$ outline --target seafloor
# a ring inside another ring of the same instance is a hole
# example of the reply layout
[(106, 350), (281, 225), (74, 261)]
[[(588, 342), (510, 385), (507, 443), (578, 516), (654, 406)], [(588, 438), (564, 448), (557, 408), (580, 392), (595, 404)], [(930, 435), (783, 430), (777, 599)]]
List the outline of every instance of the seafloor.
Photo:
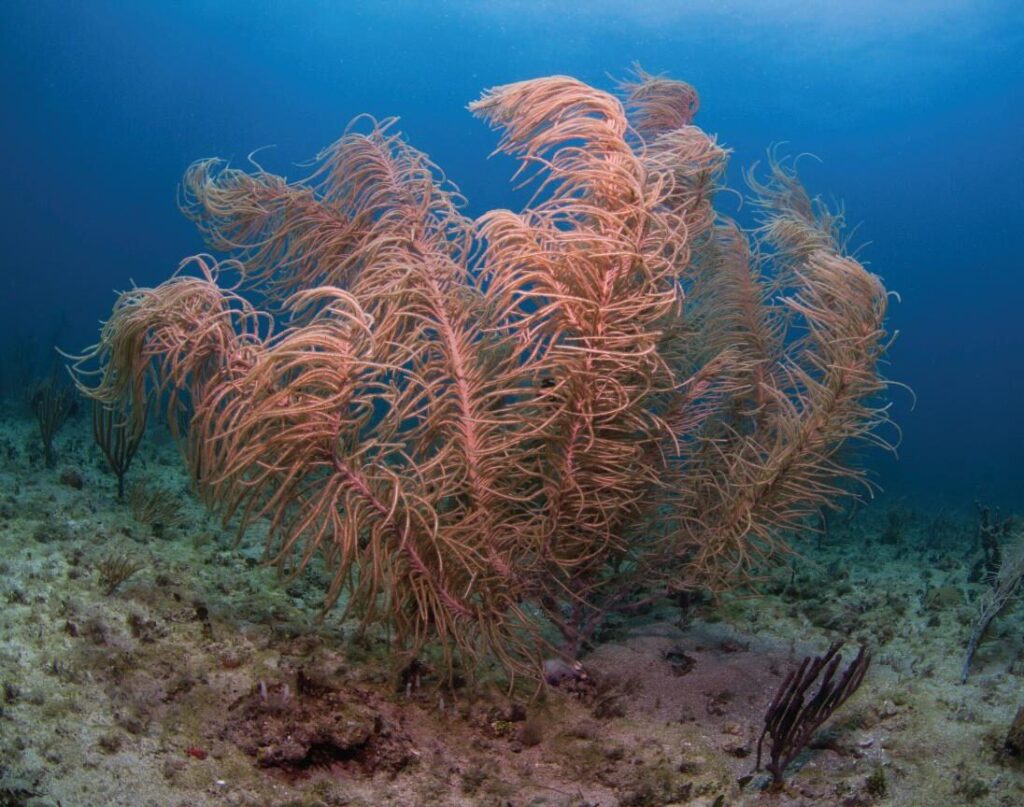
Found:
[[(597, 650), (583, 660), (593, 681), (585, 691), (550, 690), (535, 702), (485, 685), (440, 693), (424, 669), (420, 681), (396, 685), (380, 637), (362, 635), (331, 617), (318, 622), (320, 582), (315, 569), (306, 579), (283, 585), (260, 561), (259, 535), (235, 546), (232, 532), (204, 513), (190, 492), (175, 446), (160, 428), (152, 428), (130, 472), (128, 501), (117, 502), (113, 479), (92, 440), (90, 419), (82, 414), (66, 425), (56, 441), (56, 465), (46, 469), (36, 428), (22, 407), (10, 406), (0, 426), (0, 804), (75, 807), (450, 805), (603, 807), (653, 805), (1024, 805), (1024, 764), (1006, 744), (1008, 729), (1023, 701), (1024, 651), (1019, 610), (1002, 616), (981, 647), (968, 683), (958, 683), (966, 641), (982, 589), (976, 513), (970, 500), (943, 512), (913, 511), (897, 504), (873, 505), (832, 521), (827, 535), (799, 545), (802, 555), (769, 576), (758, 595), (699, 601), (610, 627)], [(766, 774), (751, 775), (765, 708), (786, 671), (836, 638), (870, 644), (874, 660), (863, 685), (793, 765), (783, 792), (768, 792)]]

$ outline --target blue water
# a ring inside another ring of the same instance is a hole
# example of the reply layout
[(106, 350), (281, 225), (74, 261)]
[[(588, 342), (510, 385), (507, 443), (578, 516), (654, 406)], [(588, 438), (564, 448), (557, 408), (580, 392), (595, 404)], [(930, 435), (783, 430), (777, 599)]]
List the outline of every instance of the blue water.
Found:
[(890, 495), (925, 506), (969, 506), (974, 498), (1020, 510), (1024, 505), (1024, 276), (1018, 243), (1024, 226), (1024, 3), (1008, 1), (710, 2), (341, 2), (6, 0), (0, 7), (1, 142), (3, 162), (0, 351), (54, 340), (71, 349), (91, 342), (116, 290), (164, 280), (183, 256), (203, 249), (199, 236), (176, 210), (175, 185), (191, 160), (216, 154), (241, 163), (254, 147), (276, 145), (259, 157), (266, 167), (292, 176), (356, 114), (401, 115), (403, 129), (467, 193), (473, 213), (518, 202), (508, 187), (509, 162), (485, 159), (496, 138), (464, 109), (487, 86), (559, 72), (608, 88), (634, 62), (695, 84), (702, 96), (698, 123), (734, 150), (733, 175), (779, 140), (823, 159), (802, 164), (810, 190), (843, 198), (868, 262), (903, 299), (892, 311), (892, 325), (901, 332), (887, 374), (912, 387), (918, 400), (894, 390), (894, 412), (904, 431), (899, 461), (875, 457), (877, 477)]

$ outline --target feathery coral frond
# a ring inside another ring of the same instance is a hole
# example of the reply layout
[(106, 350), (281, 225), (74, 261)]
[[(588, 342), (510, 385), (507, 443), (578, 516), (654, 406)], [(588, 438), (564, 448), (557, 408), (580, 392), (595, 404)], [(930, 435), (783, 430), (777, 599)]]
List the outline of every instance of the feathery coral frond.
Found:
[[(751, 183), (765, 214), (759, 231), (786, 292), (777, 303), (785, 309), (785, 320), (774, 314), (767, 301), (753, 310), (750, 292), (743, 292), (741, 299), (711, 299), (711, 309), (740, 316), (740, 331), (731, 339), (756, 335), (746, 352), (757, 359), (756, 400), (746, 419), (717, 422), (725, 432), (707, 436), (690, 485), (682, 491), (680, 549), (690, 560), (692, 578), (706, 582), (746, 573), (786, 547), (780, 539), (811, 515), (847, 493), (840, 483), (844, 479), (864, 479), (862, 474), (841, 462), (840, 449), (859, 438), (885, 445), (877, 430), (888, 421), (885, 407), (876, 402), (886, 386), (876, 367), (889, 342), (883, 325), (888, 297), (880, 281), (853, 259), (840, 254), (839, 227), (842, 219), (808, 198), (795, 175), (773, 160), (769, 184)], [(736, 293), (746, 284), (734, 282), (728, 285)], [(752, 321), (750, 311), (764, 312)]]
[(884, 287), (843, 249), (840, 217), (808, 196), (787, 164), (772, 160), (769, 180), (750, 182), (763, 217), (753, 238), (713, 212), (713, 197), (723, 177), (727, 151), (691, 123), (699, 102), (691, 86), (637, 71), (619, 99), (571, 78), (557, 76), (493, 88), (469, 108), (502, 132), (498, 150), (519, 159), (518, 180), (535, 183), (533, 200), (521, 211), (495, 210), (472, 222), (461, 213), (463, 198), (432, 162), (393, 131), (394, 121), (359, 117), (339, 140), (320, 154), (309, 176), (292, 182), (263, 170), (239, 171), (218, 160), (199, 160), (185, 174), (179, 203), (214, 249), (234, 256), (222, 262), (200, 255), (155, 289), (133, 289), (121, 295), (96, 344), (74, 366), (81, 390), (109, 407), (128, 402), (138, 418), (152, 398), (163, 402), (201, 498), (242, 533), (258, 522), (267, 525), (266, 559), (293, 577), (316, 560), (331, 573), (324, 609), (338, 602), (365, 625), (384, 625), (406, 658), (438, 647), (446, 674), (494, 659), (513, 675), (539, 676), (547, 626), (562, 632), (565, 652), (577, 653), (606, 613), (683, 586), (727, 586), (786, 548), (785, 535), (845, 492), (841, 480), (862, 478), (838, 453), (851, 440), (873, 440), (886, 418), (876, 366), (886, 346)]

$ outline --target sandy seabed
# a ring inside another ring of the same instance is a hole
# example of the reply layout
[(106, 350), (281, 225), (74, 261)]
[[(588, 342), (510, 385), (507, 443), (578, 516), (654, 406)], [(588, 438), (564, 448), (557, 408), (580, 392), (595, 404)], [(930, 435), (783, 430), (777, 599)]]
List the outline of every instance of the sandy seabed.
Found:
[[(56, 465), (46, 469), (35, 425), (19, 408), (9, 407), (0, 434), (0, 807), (198, 807), (212, 804), (281, 807), (484, 805), (491, 807), (640, 807), (644, 805), (1018, 805), (1024, 803), (1024, 763), (1005, 746), (1010, 725), (1024, 701), (1024, 647), (1019, 608), (1002, 615), (983, 642), (967, 684), (958, 683), (966, 642), (985, 583), (980, 579), (976, 513), (966, 500), (961, 511), (925, 512), (880, 502), (833, 521), (826, 537), (808, 536), (792, 560), (769, 574), (757, 594), (662, 609), (607, 626), (596, 649), (582, 660), (591, 679), (587, 687), (511, 697), (496, 684), (442, 691), (431, 683), (429, 665), (400, 683), (389, 665), (384, 642), (330, 616), (317, 620), (325, 575), (316, 568), (289, 584), (261, 564), (261, 536), (249, 535), (240, 544), (195, 502), (171, 438), (152, 427), (131, 469), (124, 503), (81, 415), (67, 424), (56, 440)], [(874, 660), (863, 685), (790, 768), (782, 792), (767, 791), (768, 775), (752, 770), (766, 706), (786, 672), (836, 639), (869, 644)], [(108, 594), (119, 562), (133, 572)]]

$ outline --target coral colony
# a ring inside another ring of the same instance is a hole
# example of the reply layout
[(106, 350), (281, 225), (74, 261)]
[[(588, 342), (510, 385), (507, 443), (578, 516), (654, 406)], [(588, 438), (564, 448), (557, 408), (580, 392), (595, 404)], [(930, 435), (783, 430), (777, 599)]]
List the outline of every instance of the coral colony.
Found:
[(863, 482), (842, 451), (852, 441), (876, 442), (886, 417), (877, 365), (889, 342), (885, 329), (886, 289), (845, 248), (842, 216), (806, 194), (790, 162), (772, 157), (765, 178), (747, 177), (757, 226), (747, 231), (711, 206), (722, 181), (728, 152), (692, 123), (699, 99), (690, 85), (638, 72), (614, 95), (557, 75), (493, 88), (469, 109), (502, 133), (498, 151), (520, 161), (515, 180), (536, 190), (523, 211), (493, 210), (469, 220), (458, 191), (432, 162), (394, 131), (394, 120), (356, 119), (342, 138), (322, 152), (310, 176), (298, 181), (209, 159), (193, 164), (184, 178), (181, 206), (224, 260), (198, 255), (157, 288), (133, 288), (120, 296), (96, 346), (76, 363), (82, 391), (140, 424), (150, 406), (161, 407), (185, 448), (189, 473), (207, 505), (245, 528), (266, 521), (268, 557), (291, 577), (318, 557), (329, 571), (325, 608), (340, 602), (348, 615), (387, 629), (394, 655), (406, 664), (426, 655), (448, 679), (495, 664), (512, 678), (542, 679), (545, 658), (575, 659), (608, 616), (695, 588), (719, 590), (744, 582), (762, 562), (787, 550), (784, 537)]

